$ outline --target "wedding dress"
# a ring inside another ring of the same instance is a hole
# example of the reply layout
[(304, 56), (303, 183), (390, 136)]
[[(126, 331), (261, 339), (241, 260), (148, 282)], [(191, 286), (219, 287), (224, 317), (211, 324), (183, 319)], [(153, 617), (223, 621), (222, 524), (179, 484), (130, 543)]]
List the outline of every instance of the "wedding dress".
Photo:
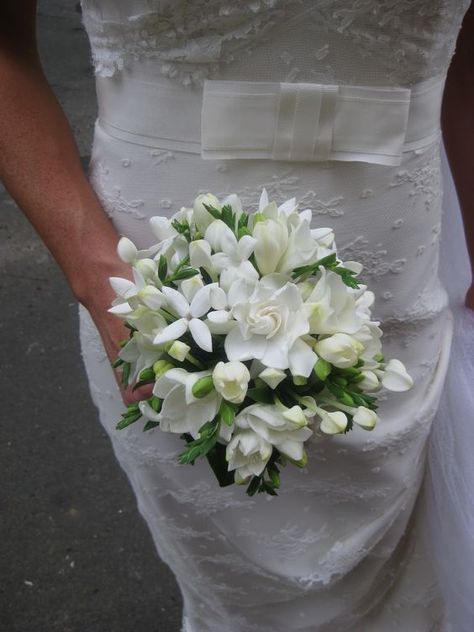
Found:
[(247, 496), (241, 486), (219, 488), (206, 462), (184, 467), (175, 460), (183, 445), (179, 436), (157, 430), (143, 433), (139, 423), (119, 432), (114, 427), (124, 407), (97, 333), (86, 311), (81, 309), (81, 340), (92, 396), (162, 558), (174, 572), (184, 599), (183, 628), (184, 632), (424, 632), (450, 629), (431, 548), (423, 528), (427, 518), (422, 500), (430, 435), (448, 372), (454, 314), (446, 287), (439, 276), (443, 181), (439, 117), (444, 81), (469, 0), (94, 0), (83, 0), (83, 19), (91, 42), (99, 105), (90, 168), (91, 183), (118, 231), (144, 248), (153, 242), (147, 219), (189, 207), (198, 193), (238, 194), (247, 209), (255, 209), (263, 186), (278, 204), (294, 195), (302, 208), (312, 209), (314, 225), (334, 227), (340, 257), (363, 262), (362, 278), (376, 294), (373, 317), (381, 322), (386, 356), (401, 359), (416, 382), (412, 391), (380, 394), (379, 424), (370, 434), (360, 429), (308, 446), (308, 467), (284, 469), (279, 497)]

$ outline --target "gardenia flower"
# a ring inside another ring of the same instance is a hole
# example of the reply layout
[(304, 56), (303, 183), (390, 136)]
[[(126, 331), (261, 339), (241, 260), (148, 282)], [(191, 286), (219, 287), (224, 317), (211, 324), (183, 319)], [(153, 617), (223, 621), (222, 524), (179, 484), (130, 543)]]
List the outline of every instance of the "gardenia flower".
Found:
[(245, 430), (251, 430), (262, 439), (275, 447), (284, 455), (296, 462), (304, 461), (305, 454), (303, 448), (303, 444), (314, 432), (307, 426), (308, 420), (302, 409), (297, 405), (289, 409), (282, 406), (255, 404), (243, 409), (236, 417), (234, 422), (236, 427)]
[(232, 315), (236, 322), (225, 338), (225, 349), (228, 360), (239, 361), (259, 359), (264, 366), (283, 370), (289, 368), (293, 375), (309, 376), (317, 359), (316, 355), (300, 337), (310, 331), (307, 319), (302, 309), (302, 300), (296, 285), (287, 281), (280, 275), (270, 275), (261, 279), (253, 288), (242, 281), (235, 282), (229, 292), (229, 303), (233, 305)]
[(213, 371), (212, 376), (216, 391), (221, 394), (224, 399), (233, 403), (238, 404), (242, 403), (245, 398), (248, 388), (248, 384), (250, 380), (250, 374), (247, 368), (243, 363), (238, 361), (228, 362), (219, 361), (216, 365)]

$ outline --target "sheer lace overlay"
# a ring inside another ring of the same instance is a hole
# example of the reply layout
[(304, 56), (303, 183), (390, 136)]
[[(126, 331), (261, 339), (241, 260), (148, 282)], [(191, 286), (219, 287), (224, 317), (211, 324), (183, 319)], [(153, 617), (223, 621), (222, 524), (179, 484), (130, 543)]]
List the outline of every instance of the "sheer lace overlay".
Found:
[[(421, 150), (405, 151), (399, 167), (339, 161), (204, 160), (196, 154), (112, 138), (97, 120), (90, 168), (91, 182), (117, 230), (145, 248), (151, 241), (147, 219), (154, 215), (170, 215), (202, 192), (211, 191), (219, 197), (236, 192), (247, 208), (255, 210), (262, 187), (278, 202), (294, 196), (313, 213), (313, 226), (333, 226), (341, 256), (364, 263), (362, 277), (375, 293), (374, 317), (380, 321), (387, 356), (401, 358), (416, 381), (409, 393), (381, 393), (379, 413), (382, 422), (370, 433), (356, 430), (344, 436), (309, 441), (309, 467), (283, 470), (283, 488), (278, 498), (246, 497), (244, 488), (219, 488), (205, 462), (181, 467), (175, 460), (183, 445), (177, 436), (155, 430), (144, 434), (138, 424), (117, 433), (114, 426), (124, 408), (96, 330), (86, 312), (81, 309), (81, 341), (92, 394), (121, 466), (126, 470), (161, 557), (174, 571), (184, 599), (183, 632), (447, 632), (442, 599), (427, 542), (420, 534), (420, 505), (428, 441), (447, 370), (453, 324), (448, 295), (438, 275), (441, 228), (444, 212), (439, 139)], [(260, 0), (236, 2), (216, 0), (83, 0), (84, 22), (89, 34), (96, 73), (118, 83), (124, 75), (198, 92), (205, 78), (258, 81), (293, 81), (405, 87), (446, 73), (469, 0)], [(123, 95), (133, 106), (132, 90)]]

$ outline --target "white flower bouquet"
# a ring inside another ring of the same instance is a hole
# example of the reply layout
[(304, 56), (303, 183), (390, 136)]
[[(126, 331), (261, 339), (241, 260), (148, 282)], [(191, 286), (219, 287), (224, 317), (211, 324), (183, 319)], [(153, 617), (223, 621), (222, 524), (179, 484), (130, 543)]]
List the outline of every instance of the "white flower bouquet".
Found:
[(145, 430), (158, 429), (180, 434), (186, 443), (178, 462), (191, 465), (199, 458), (206, 457), (221, 485), (246, 484), (249, 496), (261, 491), (274, 495), (280, 484), (280, 466), (289, 463), (302, 467), (308, 462), (304, 445), (314, 433), (320, 436), (347, 433), (354, 426), (371, 431), (377, 422), (375, 392), (384, 387), (393, 391), (407, 391), (414, 382), (398, 359), (385, 360), (382, 354), (380, 322), (370, 320), (374, 294), (355, 279), (363, 267), (355, 261), (340, 262), (331, 228), (311, 228), (311, 210), (299, 211), (294, 197), (280, 205), (270, 201), (264, 188), (256, 214), (244, 212), (240, 199), (233, 193), (220, 202), (213, 194), (198, 195), (191, 209), (184, 207), (170, 219), (154, 216), (149, 223), (159, 243), (142, 252), (124, 236), (117, 245), (120, 258), (132, 266), (134, 281), (116, 277), (109, 279), (117, 296), (109, 311), (122, 319), (130, 330), (130, 339), (124, 342), (114, 367), (121, 369), (123, 384), (153, 384), (153, 396), (130, 406), (117, 424), (119, 430), (143, 418)]

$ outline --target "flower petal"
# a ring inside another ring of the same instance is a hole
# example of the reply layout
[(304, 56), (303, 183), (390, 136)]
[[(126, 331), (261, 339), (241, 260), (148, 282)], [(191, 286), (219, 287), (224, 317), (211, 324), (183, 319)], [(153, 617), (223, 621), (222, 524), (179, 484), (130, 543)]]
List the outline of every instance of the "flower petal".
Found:
[(162, 290), (163, 294), (166, 296), (168, 305), (180, 316), (182, 317), (186, 316), (189, 312), (189, 303), (182, 294), (178, 291), (172, 288), (163, 285)]
[(309, 377), (317, 360), (317, 356), (305, 342), (299, 338), (294, 343), (288, 353), (289, 367), (292, 374), (305, 377)]
[(194, 318), (189, 321), (189, 329), (193, 338), (198, 346), (204, 350), (210, 352), (212, 351), (212, 338), (209, 329), (206, 324), (201, 319)]
[(153, 341), (154, 344), (164, 344), (162, 343), (173, 341), (177, 339), (185, 333), (188, 327), (188, 322), (186, 319), (182, 318), (170, 324), (157, 334)]
[(228, 359), (232, 361), (237, 360), (241, 361), (261, 358), (265, 350), (266, 345), (266, 341), (263, 336), (254, 336), (247, 340), (243, 338), (243, 337), (238, 326), (236, 326), (227, 334), (224, 345), (225, 351)]

